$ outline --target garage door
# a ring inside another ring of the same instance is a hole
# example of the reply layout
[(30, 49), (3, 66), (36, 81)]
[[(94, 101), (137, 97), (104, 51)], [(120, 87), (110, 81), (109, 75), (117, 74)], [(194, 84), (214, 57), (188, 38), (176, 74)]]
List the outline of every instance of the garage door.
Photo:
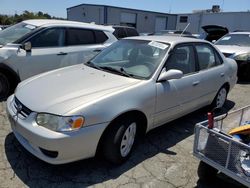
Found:
[(134, 13), (130, 13), (122, 12), (121, 15), (121, 21), (120, 21), (123, 26), (124, 24), (127, 25), (135, 26), (136, 24), (136, 19), (137, 15)]
[(155, 28), (155, 32), (156, 32), (167, 29), (167, 17), (156, 17)]

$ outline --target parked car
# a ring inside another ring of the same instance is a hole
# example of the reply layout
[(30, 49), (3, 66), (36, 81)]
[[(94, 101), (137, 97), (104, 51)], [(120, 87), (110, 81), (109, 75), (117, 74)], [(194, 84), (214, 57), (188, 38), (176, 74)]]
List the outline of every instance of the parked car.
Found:
[(115, 26), (111, 26), (115, 29), (113, 33), (116, 37), (116, 38), (120, 40), (120, 39), (128, 37), (137, 36), (139, 36), (139, 34), (135, 28), (133, 27), (125, 26), (113, 25)]
[(2, 99), (8, 96), (15, 88), (18, 82), (37, 74), (62, 67), (80, 63), (88, 60), (98, 53), (104, 48), (108, 46), (112, 43), (117, 40), (112, 33), (114, 30), (112, 27), (61, 20), (45, 20), (27, 20), (12, 26), (0, 32), (0, 98)]
[(230, 31), (225, 27), (217, 25), (204, 25), (206, 26), (202, 26), (202, 28), (204, 31), (205, 32), (201, 34), (199, 38), (202, 39), (212, 42), (215, 42), (216, 41), (228, 33)]
[(215, 44), (219, 49), (225, 56), (233, 59), (237, 61), (238, 67), (238, 74), (239, 80), (241, 80), (250, 81), (250, 32), (234, 32), (226, 35), (216, 42)]
[(210, 43), (202, 40), (180, 37), (152, 36), (140, 36), (121, 40), (108, 47), (87, 63), (64, 68), (45, 73), (28, 79), (19, 84), (14, 94), (7, 99), (7, 111), (13, 132), (20, 143), (29, 151), (40, 159), (53, 164), (60, 164), (92, 157), (97, 153), (102, 153), (106, 159), (114, 163), (122, 163), (128, 158), (136, 142), (143, 135), (152, 129), (171, 121), (207, 105), (222, 107), (229, 91), (233, 88), (237, 80), (237, 65), (233, 59), (227, 59)]

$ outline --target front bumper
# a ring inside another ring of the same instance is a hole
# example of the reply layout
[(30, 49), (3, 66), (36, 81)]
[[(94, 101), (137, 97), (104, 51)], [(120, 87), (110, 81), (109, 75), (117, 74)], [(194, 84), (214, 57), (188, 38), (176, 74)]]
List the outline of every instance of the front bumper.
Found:
[(13, 100), (14, 96), (13, 95), (8, 98), (7, 103), (7, 112), (11, 125), (14, 134), (18, 141), (31, 153), (40, 159), (46, 162), (53, 164), (61, 164), (75, 161), (92, 157), (95, 155), (98, 143), (101, 137), (101, 136), (108, 124), (109, 123), (103, 123), (86, 127), (74, 132), (63, 133), (55, 132), (40, 126), (36, 125), (35, 119), (36, 113), (32, 112), (27, 118), (17, 118), (17, 117), (13, 109)]

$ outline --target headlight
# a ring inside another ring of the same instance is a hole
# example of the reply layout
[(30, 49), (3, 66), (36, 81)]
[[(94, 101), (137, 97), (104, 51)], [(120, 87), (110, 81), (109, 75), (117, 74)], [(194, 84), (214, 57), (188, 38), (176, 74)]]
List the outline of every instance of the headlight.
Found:
[(235, 60), (238, 61), (250, 61), (250, 53), (244, 53), (246, 54), (241, 54), (234, 57)]
[(64, 132), (77, 130), (83, 127), (84, 123), (84, 118), (81, 116), (60, 116), (51, 114), (43, 113), (38, 113), (36, 119), (36, 123), (40, 126), (42, 126), (51, 130), (59, 132)]

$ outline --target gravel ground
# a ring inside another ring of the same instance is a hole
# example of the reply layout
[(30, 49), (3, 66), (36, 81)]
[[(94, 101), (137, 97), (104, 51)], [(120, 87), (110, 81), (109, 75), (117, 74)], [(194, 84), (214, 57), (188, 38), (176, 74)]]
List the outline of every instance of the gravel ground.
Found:
[[(209, 182), (199, 180), (197, 174), (197, 170), (199, 162), (192, 154), (194, 135), (193, 137), (194, 124), (206, 119), (206, 109), (202, 109), (152, 131), (148, 134), (145, 139), (141, 142), (133, 153), (129, 161), (120, 166), (114, 166), (99, 158), (88, 159), (65, 165), (54, 166), (43, 162), (30, 154), (18, 143), (10, 129), (9, 123), (5, 111), (5, 102), (0, 103), (0, 187), (68, 187), (90, 187), (101, 188), (105, 187), (110, 188), (114, 187), (127, 188), (140, 187), (145, 188), (156, 187), (154, 188), (168, 187), (166, 188), (195, 187), (213, 188), (220, 187), (241, 187), (241, 185), (224, 176), (223, 175)], [(225, 107), (225, 111), (239, 108), (250, 104), (250, 83), (242, 83), (236, 85), (229, 95)]]

